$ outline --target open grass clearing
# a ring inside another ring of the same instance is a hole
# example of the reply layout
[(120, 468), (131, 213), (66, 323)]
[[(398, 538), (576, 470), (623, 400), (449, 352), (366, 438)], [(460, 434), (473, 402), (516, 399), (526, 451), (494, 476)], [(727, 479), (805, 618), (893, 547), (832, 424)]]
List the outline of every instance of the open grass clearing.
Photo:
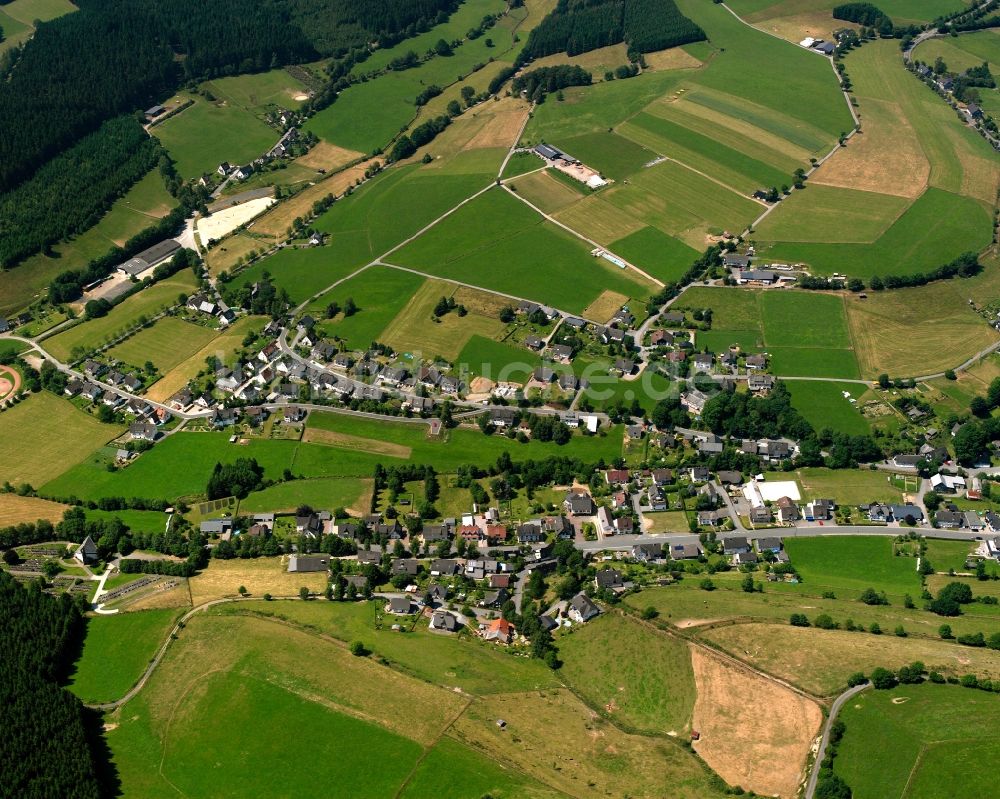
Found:
[(28, 483), (37, 488), (86, 458), (96, 448), (122, 433), (121, 426), (101, 424), (94, 417), (78, 409), (68, 401), (46, 392), (32, 396), (0, 415), (0, 451), (10, 454), (0, 464), (0, 482), (9, 482), (14, 485)]
[[(997, 340), (997, 333), (974, 312), (961, 292), (967, 290), (959, 279), (915, 288), (900, 289), (890, 292), (870, 292), (867, 300), (851, 300), (846, 303), (847, 313), (862, 375), (871, 378), (885, 372), (896, 376), (908, 376), (932, 373), (953, 368)], [(937, 347), (914, 346), (914, 342), (937, 341)]]
[(888, 475), (877, 471), (855, 470), (835, 470), (822, 467), (806, 467), (795, 471), (804, 499), (832, 498), (841, 506), (855, 506), (872, 502), (899, 503), (903, 499), (900, 490), (888, 479)]
[(577, 314), (604, 290), (612, 290), (636, 298), (645, 298), (652, 290), (652, 285), (591, 256), (587, 245), (561, 229), (545, 222), (528, 207), (500, 189), (488, 192), (462, 208), (392, 256), (392, 261), (440, 276), (521, 297), (528, 297)]
[[(474, 334), (488, 338), (497, 338), (506, 327), (499, 319), (498, 315), (501, 308), (508, 303), (497, 296), (444, 281), (433, 279), (426, 281), (413, 293), (408, 302), (388, 324), (377, 339), (390, 345), (398, 352), (410, 352), (432, 357), (438, 355), (452, 362)], [(462, 317), (455, 310), (442, 317), (433, 317), (433, 310), (441, 297), (448, 297), (469, 309), (468, 301), (476, 308), (486, 311), (486, 315), (473, 310)]]
[[(224, 160), (234, 164), (245, 163), (262, 154), (278, 141), (280, 134), (255, 116), (252, 112), (237, 102), (229, 103), (224, 101), (210, 102), (199, 96), (184, 95), (184, 99), (194, 99), (194, 104), (155, 127), (151, 131), (163, 144), (175, 161), (179, 173), (186, 178), (191, 179), (212, 171)], [(247, 79), (255, 76), (244, 76), (241, 82), (245, 87)]]
[(545, 690), (557, 686), (556, 677), (542, 662), (511, 657), (503, 650), (466, 635), (444, 636), (429, 632), (426, 622), (416, 625), (412, 631), (402, 635), (383, 623), (376, 625), (376, 613), (384, 601), (348, 603), (309, 602), (285, 601), (240, 603), (218, 606), (209, 613), (228, 616), (248, 613), (263, 614), (292, 621), (347, 643), (360, 639), (379, 657), (383, 657), (396, 668), (431, 684), (479, 695), (514, 691)]
[(665, 282), (677, 282), (687, 271), (699, 255), (698, 251), (679, 240), (654, 227), (646, 226), (610, 244), (610, 248), (616, 253), (653, 276)]
[(46, 340), (46, 349), (60, 361), (70, 361), (79, 354), (100, 346), (121, 332), (136, 325), (141, 317), (149, 318), (177, 304), (180, 294), (191, 294), (198, 286), (191, 270), (184, 270), (171, 277), (153, 284), (115, 306), (106, 316), (82, 322)]
[(474, 335), (467, 342), (457, 357), (456, 364), (476, 377), (485, 377), (496, 382), (507, 382), (526, 383), (532, 370), (541, 365), (542, 357), (527, 348)]
[(260, 114), (272, 108), (298, 108), (306, 98), (307, 91), (304, 85), (284, 69), (274, 69), (269, 71), (214, 79), (203, 85), (215, 97), (231, 105), (239, 106)]
[(335, 478), (312, 478), (281, 483), (251, 494), (240, 502), (240, 511), (248, 513), (263, 512), (292, 512), (304, 504), (315, 508), (332, 510), (343, 507), (359, 517), (369, 511), (372, 488), (371, 480), (352, 478)]
[(783, 201), (780, 207), (768, 216), (754, 232), (763, 241), (838, 242), (873, 243), (905, 210), (909, 204), (906, 198), (883, 193), (810, 184), (806, 190), (795, 192)]
[[(163, 642), (179, 615), (177, 609), (163, 609), (88, 618), (83, 648), (70, 679), (70, 690), (83, 701), (91, 703), (112, 701), (121, 698), (137, 680)], [(109, 590), (115, 586), (106, 586)]]
[[(695, 751), (726, 781), (764, 795), (794, 796), (803, 777), (813, 739), (819, 730), (823, 715), (818, 704), (784, 687), (694, 647), (691, 654), (697, 697), (694, 707), (693, 725), (702, 735), (694, 745)], [(754, 696), (761, 706), (744, 701), (745, 696)], [(759, 712), (759, 706), (768, 708), (766, 713)], [(764, 770), (759, 767), (763, 762), (769, 765)]]
[(817, 696), (832, 696), (846, 689), (848, 677), (857, 672), (869, 673), (876, 667), (895, 669), (919, 659), (932, 669), (950, 676), (972, 673), (985, 677), (1000, 677), (1000, 657), (995, 652), (960, 646), (953, 642), (884, 635), (880, 637), (840, 630), (826, 630), (779, 625), (750, 623), (708, 629), (698, 635), (751, 665), (792, 683)]
[(36, 22), (45, 22), (77, 10), (76, 6), (68, 0), (14, 0), (0, 9), (0, 31), (3, 35), (3, 40), (0, 44), (0, 55), (7, 49), (19, 46), (26, 42), (34, 32)]
[[(691, 754), (672, 741), (625, 733), (597, 715), (568, 691), (562, 688), (535, 692), (497, 694), (474, 701), (451, 729), (449, 734), (490, 757), (502, 760), (558, 789), (575, 796), (585, 784), (593, 794), (658, 796), (668, 784), (672, 796), (682, 799), (704, 799), (723, 795), (712, 783), (707, 769)], [(499, 730), (495, 722), (498, 717), (507, 721), (506, 730)], [(521, 744), (513, 748), (509, 742), (515, 735)]]
[[(840, 717), (846, 725), (846, 732), (839, 746), (835, 770), (851, 787), (856, 796), (905, 796), (920, 799), (946, 795), (987, 796), (993, 789), (993, 776), (978, 766), (982, 758), (1000, 754), (1000, 747), (994, 739), (983, 735), (983, 730), (994, 728), (1000, 719), (1000, 699), (996, 695), (955, 686), (926, 684), (901, 686), (890, 691), (868, 691), (851, 700), (844, 708)], [(870, 755), (887, 742), (893, 742), (893, 757), (875, 761)]]
[[(425, 282), (424, 277), (405, 271), (379, 266), (373, 266), (345, 281), (310, 305), (309, 310), (319, 315), (320, 320), (317, 326), (322, 335), (343, 340), (353, 349), (366, 349), (373, 341), (380, 340), (383, 331), (407, 305), (413, 296), (420, 291)], [(342, 308), (348, 299), (353, 299), (358, 309), (351, 317), (345, 317), (343, 311), (331, 319), (326, 319), (324, 311), (331, 301), (338, 301)]]
[(147, 396), (154, 401), (163, 402), (185, 386), (205, 367), (205, 359), (211, 356), (216, 357), (224, 363), (231, 363), (233, 353), (242, 347), (242, 341), (250, 331), (259, 331), (265, 326), (266, 320), (262, 317), (247, 316), (239, 319), (224, 331), (218, 333), (202, 347), (164, 373), (160, 380), (153, 384), (147, 392)]
[(965, 566), (967, 558), (975, 549), (975, 542), (947, 540), (928, 538), (926, 557), (937, 571), (946, 571), (953, 569), (958, 572), (968, 571)]
[[(640, 609), (652, 606), (658, 610), (663, 621), (685, 627), (736, 618), (741, 620), (786, 624), (793, 613), (803, 613), (811, 620), (821, 614), (827, 614), (842, 627), (849, 618), (868, 629), (873, 622), (878, 624), (885, 635), (890, 635), (897, 626), (902, 625), (909, 636), (939, 640), (938, 629), (944, 620), (938, 615), (919, 609), (903, 608), (902, 596), (889, 595), (890, 606), (868, 606), (856, 599), (862, 591), (841, 590), (834, 599), (822, 598), (822, 592), (830, 588), (816, 583), (764, 583), (764, 593), (749, 594), (742, 591), (740, 585), (742, 574), (735, 572), (711, 576), (718, 590), (709, 592), (699, 589), (697, 580), (686, 580), (673, 587), (646, 589), (640, 594), (625, 600), (628, 604)], [(947, 619), (955, 634), (1000, 631), (1000, 614), (994, 609), (989, 611), (992, 615), (965, 615)], [(919, 603), (919, 589), (910, 592), (915, 601)], [(915, 559), (901, 557), (915, 567)]]
[(818, 430), (826, 428), (852, 435), (865, 435), (871, 433), (871, 426), (860, 410), (860, 403), (854, 404), (843, 394), (848, 393), (851, 399), (857, 400), (864, 392), (865, 388), (856, 384), (789, 380), (785, 383), (791, 394), (793, 406)]
[(184, 361), (217, 337), (217, 331), (173, 317), (165, 317), (109, 350), (108, 355), (133, 366), (143, 367), (147, 361), (151, 361), (161, 374), (165, 374)]
[(34, 523), (42, 519), (55, 523), (61, 520), (64, 512), (69, 506), (59, 503), (34, 497), (22, 496), (11, 493), (0, 494), (0, 529), (24, 523)]
[(916, 558), (895, 556), (891, 538), (880, 536), (836, 536), (838, 537), (792, 538), (785, 541), (785, 548), (802, 579), (812, 592), (831, 590), (843, 597), (857, 595), (869, 587), (885, 592), (892, 599), (901, 599), (905, 593), (915, 598), (919, 596), (921, 585), (916, 569)]
[(691, 715), (695, 701), (695, 688), (688, 643), (668, 636), (628, 616), (611, 611), (560, 637), (558, 646), (564, 665), (560, 673), (567, 682), (612, 721), (619, 720), (630, 728), (661, 734), (668, 732), (683, 736), (689, 731)]
[(765, 341), (768, 346), (847, 348), (851, 345), (845, 314), (843, 297), (837, 295), (803, 292), (758, 292)]
[(296, 305), (318, 295), (327, 287), (363, 267), (370, 259), (370, 249), (366, 235), (361, 232), (336, 235), (324, 247), (306, 248), (285, 248), (264, 259), (258, 261), (232, 279), (235, 286), (251, 285), (260, 280), (267, 271), (274, 286), (285, 290)]

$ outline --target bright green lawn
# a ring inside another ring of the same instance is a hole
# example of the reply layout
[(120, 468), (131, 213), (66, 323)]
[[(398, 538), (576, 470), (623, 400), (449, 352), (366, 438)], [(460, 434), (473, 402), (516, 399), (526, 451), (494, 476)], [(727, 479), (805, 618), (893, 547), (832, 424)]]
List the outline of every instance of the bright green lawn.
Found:
[(805, 292), (759, 292), (759, 296), (765, 341), (768, 346), (780, 346), (846, 348), (850, 346), (850, 341), (843, 300), (840, 296)]
[[(995, 737), (984, 733), (1000, 725), (1000, 697), (990, 693), (948, 685), (923, 684), (902, 686), (890, 691), (869, 690), (847, 703), (840, 716), (847, 729), (839, 749), (834, 771), (848, 783), (857, 799), (897, 796), (919, 799), (958, 796), (992, 796), (996, 789), (995, 775), (982, 765), (1000, 755), (1000, 744)], [(872, 752), (883, 748), (891, 741), (891, 757), (872, 758)]]
[(920, 592), (920, 581), (916, 569), (916, 558), (893, 556), (893, 546), (890, 537), (844, 537), (790, 538), (785, 541), (786, 551), (810, 591), (834, 590), (840, 598), (854, 598), (868, 587), (887, 592), (891, 600), (897, 600), (907, 593), (917, 599)]
[(475, 335), (471, 337), (460, 353), (456, 362), (456, 367), (465, 368), (474, 376), (484, 376), (497, 382), (508, 380), (521, 383), (526, 382), (531, 371), (542, 363), (540, 356), (527, 348)]
[(166, 531), (167, 514), (157, 511), (122, 510), (110, 511), (94, 510), (88, 509), (86, 515), (88, 521), (95, 520), (118, 519), (126, 525), (132, 531), (148, 533), (162, 533)]
[[(927, 548), (926, 557), (936, 571), (943, 572), (953, 569), (958, 572), (967, 571), (965, 564), (967, 557), (975, 548), (975, 542), (946, 540), (929, 538), (927, 542)], [(973, 587), (975, 594), (977, 588)]]
[(86, 635), (81, 655), (70, 678), (70, 690), (83, 701), (92, 703), (112, 701), (120, 698), (133, 686), (164, 641), (180, 612), (177, 608), (170, 608), (92, 617), (87, 620)]
[(240, 511), (246, 513), (285, 511), (291, 511), (302, 505), (331, 510), (341, 507), (353, 507), (357, 509), (359, 501), (368, 489), (369, 484), (357, 478), (345, 478), (333, 477), (304, 479), (277, 484), (258, 492), (254, 492), (240, 502)]
[(214, 79), (204, 85), (214, 96), (227, 102), (259, 113), (274, 107), (297, 109), (303, 102), (293, 98), (306, 92), (304, 85), (284, 69), (275, 69), (267, 72), (250, 74)]

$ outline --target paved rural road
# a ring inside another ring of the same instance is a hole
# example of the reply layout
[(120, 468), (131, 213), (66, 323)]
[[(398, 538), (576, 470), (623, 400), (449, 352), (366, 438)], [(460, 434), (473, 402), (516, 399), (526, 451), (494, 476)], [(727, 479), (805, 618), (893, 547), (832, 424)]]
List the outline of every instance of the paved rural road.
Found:
[(849, 689), (838, 697), (834, 702), (829, 713), (823, 732), (821, 741), (816, 755), (815, 762), (805, 789), (805, 799), (813, 799), (815, 792), (818, 776), (829, 742), (831, 728), (844, 704), (856, 695), (870, 687), (870, 682)]

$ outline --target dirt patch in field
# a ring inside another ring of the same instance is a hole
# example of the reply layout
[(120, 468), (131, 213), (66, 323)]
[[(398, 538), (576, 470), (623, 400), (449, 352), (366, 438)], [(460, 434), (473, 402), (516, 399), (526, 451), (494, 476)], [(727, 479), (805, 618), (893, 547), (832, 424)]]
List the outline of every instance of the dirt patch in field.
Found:
[(298, 158), (296, 162), (309, 168), (316, 169), (332, 170), (343, 166), (359, 158), (363, 157), (363, 153), (336, 146), (330, 143), (321, 141), (317, 144), (305, 155)]
[(605, 290), (589, 305), (585, 308), (582, 315), (587, 318), (603, 324), (609, 320), (622, 306), (628, 303), (629, 298), (625, 295), (609, 290)]
[(302, 438), (303, 442), (315, 443), (403, 459), (410, 459), (412, 452), (410, 447), (389, 442), (375, 440), (338, 432), (314, 428), (307, 428)]
[(699, 755), (728, 782), (764, 795), (788, 797), (794, 796), (802, 779), (810, 747), (823, 719), (819, 705), (775, 683), (699, 649), (692, 648), (692, 660), (697, 690), (692, 726), (701, 736), (695, 747)]
[(4, 366), (0, 366), (0, 400), (15, 393), (20, 389), (21, 383), (21, 378), (19, 372), (10, 367)]
[(655, 70), (686, 69), (694, 69), (701, 66), (702, 62), (679, 47), (652, 53), (647, 53), (643, 56), (649, 68)]
[(63, 504), (33, 497), (22, 497), (15, 494), (0, 494), (0, 528), (22, 523), (33, 523), (40, 519), (44, 519), (54, 523), (60, 520), (68, 506)]
[(915, 132), (898, 104), (865, 98), (862, 110), (862, 132), (856, 135), (817, 170), (809, 180), (818, 184), (877, 192), (915, 199), (925, 190), (930, 173), (930, 166)]
[(367, 161), (338, 173), (300, 192), (293, 197), (280, 203), (256, 221), (254, 228), (254, 233), (283, 237), (296, 217), (308, 215), (312, 208), (313, 203), (331, 193), (339, 197), (349, 187), (354, 185), (359, 178), (363, 178)]

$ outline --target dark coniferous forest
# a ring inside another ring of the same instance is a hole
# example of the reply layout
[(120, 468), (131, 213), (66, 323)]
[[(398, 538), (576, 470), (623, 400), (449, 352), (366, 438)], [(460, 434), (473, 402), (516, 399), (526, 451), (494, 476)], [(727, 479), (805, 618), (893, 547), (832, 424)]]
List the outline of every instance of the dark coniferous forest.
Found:
[(36, 582), (24, 587), (5, 572), (0, 572), (0, 728), (0, 761), (3, 773), (0, 796), (22, 799), (97, 799), (101, 794), (97, 775), (99, 771), (92, 751), (85, 718), (86, 711), (78, 699), (62, 687), (59, 682), (82, 634), (83, 619), (79, 608), (68, 595), (53, 597), (42, 592)]

